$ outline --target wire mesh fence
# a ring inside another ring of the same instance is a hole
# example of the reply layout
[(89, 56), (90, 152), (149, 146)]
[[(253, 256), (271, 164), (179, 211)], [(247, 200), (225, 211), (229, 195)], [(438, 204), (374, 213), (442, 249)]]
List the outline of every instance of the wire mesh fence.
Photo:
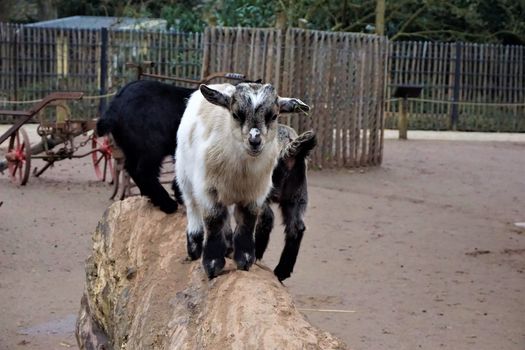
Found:
[[(421, 99), (410, 101), (410, 128), (417, 129), (448, 130), (525, 132), (525, 47), (486, 44), (426, 42), (391, 42), (390, 47), (390, 61), (387, 100), (388, 102), (396, 87), (402, 85), (419, 85), (423, 87)], [(395, 127), (397, 123), (397, 103), (386, 102), (386, 127)]]

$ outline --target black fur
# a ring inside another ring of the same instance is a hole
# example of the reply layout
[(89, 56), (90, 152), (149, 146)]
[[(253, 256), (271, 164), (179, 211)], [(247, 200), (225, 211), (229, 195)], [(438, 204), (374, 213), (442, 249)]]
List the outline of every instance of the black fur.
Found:
[(280, 260), (274, 272), (278, 279), (282, 281), (290, 276), (293, 270), (305, 229), (305, 225), (303, 220), (308, 201), (307, 180), (306, 175), (307, 167), (306, 158), (316, 144), (315, 134), (307, 131), (287, 145), (286, 152), (280, 158), (272, 176), (273, 189), (264, 207), (256, 229), (256, 257), (261, 259), (267, 246), (271, 229), (273, 225), (273, 213), (269, 206), (269, 202), (279, 203), (285, 229), (285, 246), (281, 254)]
[(255, 244), (253, 234), (257, 219), (257, 214), (255, 207), (236, 205), (235, 208), (235, 217), (237, 225), (233, 237), (234, 255), (233, 257), (238, 269), (247, 270), (251, 267), (255, 260)]
[(255, 232), (256, 255), (256, 259), (258, 260), (262, 259), (264, 253), (268, 245), (269, 241), (270, 233), (273, 228), (274, 224), (274, 214), (272, 210), (269, 205), (269, 200), (264, 205), (259, 216)]
[[(125, 162), (124, 167), (140, 189), (142, 195), (148, 196), (154, 204), (167, 213), (174, 213), (177, 209), (177, 202), (173, 200), (160, 183), (158, 179), (162, 162), (165, 156), (174, 154), (176, 146), (176, 134), (186, 105), (186, 101), (195, 90), (186, 88), (178, 87), (156, 81), (139, 80), (128, 84), (121, 89), (112, 101), (103, 116), (98, 120), (96, 130), (98, 135), (112, 134), (117, 144), (122, 150), (125, 156)], [(174, 188), (177, 200), (181, 201), (180, 192)]]
[(187, 248), (188, 256), (191, 260), (195, 260), (201, 257), (204, 235), (204, 231), (200, 230), (197, 232), (186, 232), (187, 240)]
[(224, 267), (225, 263), (225, 258), (227, 247), (224, 235), (229, 226), (227, 222), (229, 219), (229, 215), (227, 207), (219, 205), (210, 212), (206, 214), (204, 218), (204, 224), (207, 232), (206, 239), (203, 249), (203, 259), (202, 263), (207, 274), (208, 278), (212, 279), (220, 273)]

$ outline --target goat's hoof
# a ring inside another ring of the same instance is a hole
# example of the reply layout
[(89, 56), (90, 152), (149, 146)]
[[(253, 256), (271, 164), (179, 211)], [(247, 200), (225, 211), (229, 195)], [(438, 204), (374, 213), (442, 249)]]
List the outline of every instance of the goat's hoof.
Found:
[(176, 212), (178, 208), (178, 205), (176, 201), (171, 200), (171, 201), (163, 203), (159, 205), (160, 210), (167, 214), (171, 214)]
[(203, 266), (207, 275), (209, 279), (212, 279), (218, 276), (222, 271), (225, 265), (225, 259), (223, 258), (216, 258), (214, 259), (203, 259)]
[(258, 261), (262, 260), (264, 253), (264, 251), (258, 250), (256, 248), (256, 254), (255, 254), (257, 262)]
[(279, 265), (274, 269), (274, 273), (280, 282), (290, 277), (291, 275), (291, 271), (282, 267)]
[(237, 269), (242, 270), (248, 271), (255, 261), (255, 257), (254, 254), (252, 254), (245, 252), (241, 252), (239, 253), (235, 252), (234, 255), (234, 259), (236, 263), (237, 267)]
[(188, 256), (190, 260), (196, 260), (200, 258), (202, 253), (202, 243), (201, 246), (199, 246), (195, 243), (194, 243), (190, 246), (189, 242), (188, 244), (187, 250), (188, 252)]
[(199, 232), (194, 232), (188, 233), (187, 231), (187, 250), (188, 256), (190, 260), (196, 260), (200, 258), (202, 254), (204, 232), (202, 231), (197, 231)]

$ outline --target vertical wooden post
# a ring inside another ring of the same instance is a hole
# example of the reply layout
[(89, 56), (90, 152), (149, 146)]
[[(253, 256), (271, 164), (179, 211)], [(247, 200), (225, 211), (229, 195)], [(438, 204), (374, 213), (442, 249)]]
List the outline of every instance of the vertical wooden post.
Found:
[(399, 135), (399, 139), (407, 140), (408, 118), (407, 114), (408, 110), (408, 99), (406, 98), (401, 98), (398, 100), (399, 106), (398, 127)]
[(21, 53), (21, 49), (20, 44), (21, 40), (20, 37), (23, 36), (23, 28), (25, 28), (21, 26), (14, 31), (13, 52), (12, 51), (13, 63), (13, 93), (12, 97), (15, 101), (19, 99), (18, 93), (19, 79), (19, 69), (18, 64), (23, 60), (20, 60)]
[[(100, 63), (100, 95), (103, 95), (107, 93), (108, 67), (107, 53), (108, 49), (108, 28), (101, 28), (101, 40)], [(99, 112), (102, 113), (104, 112), (106, 104), (106, 98), (100, 98)]]
[(201, 79), (209, 75), (210, 63), (210, 52), (212, 49), (211, 45), (216, 43), (211, 40), (212, 36), (212, 30), (214, 33), (215, 29), (215, 28), (206, 27), (204, 33), (202, 42), (203, 52), (203, 56), (201, 70)]
[(457, 102), (459, 101), (460, 89), (461, 84), (462, 56), (462, 43), (456, 43), (455, 68), (454, 76), (453, 97), (453, 102), (451, 110), (451, 122), (450, 127), (453, 131), (457, 130), (458, 118), (459, 113), (458, 110), (458, 106)]

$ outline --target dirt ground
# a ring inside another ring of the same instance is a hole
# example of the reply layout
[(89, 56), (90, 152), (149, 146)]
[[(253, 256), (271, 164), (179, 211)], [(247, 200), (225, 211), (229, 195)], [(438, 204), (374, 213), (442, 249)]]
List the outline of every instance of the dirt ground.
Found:
[[(525, 344), (525, 229), (517, 227), (515, 222), (525, 222), (525, 143), (506, 143), (416, 140), (405, 142), (386, 140), (383, 166), (372, 169), (310, 172), (310, 204), (307, 216), (308, 227), (293, 277), (284, 281), (301, 309), (313, 323), (343, 338), (352, 349), (507, 349), (524, 350)], [(63, 161), (39, 178), (31, 178), (27, 186), (20, 188), (12, 186), (5, 174), (0, 178), (0, 258), (0, 349), (57, 349), (76, 348), (73, 330), (84, 282), (84, 260), (90, 252), (91, 234), (109, 202), (110, 186), (95, 181), (88, 159)], [(265, 261), (273, 269), (282, 248), (282, 227), (276, 227)]]

